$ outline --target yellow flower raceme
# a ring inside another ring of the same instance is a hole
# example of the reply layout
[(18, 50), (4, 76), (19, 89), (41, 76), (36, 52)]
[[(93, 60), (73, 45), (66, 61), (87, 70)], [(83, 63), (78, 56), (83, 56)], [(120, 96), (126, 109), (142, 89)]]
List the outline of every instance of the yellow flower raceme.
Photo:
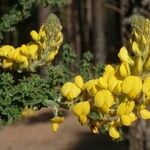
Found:
[(75, 115), (79, 117), (79, 122), (80, 120), (81, 124), (85, 124), (87, 121), (87, 115), (89, 114), (90, 110), (90, 105), (88, 101), (83, 101), (85, 102), (80, 102), (73, 106), (72, 109), (72, 110)]
[(51, 122), (51, 127), (52, 131), (57, 132), (58, 129), (60, 124), (63, 123), (64, 119), (63, 117), (57, 117), (59, 116), (55, 117), (50, 120)]
[(61, 91), (62, 95), (67, 98), (67, 100), (71, 101), (72, 100), (77, 97), (78, 97), (81, 92), (81, 89), (75, 85), (75, 84), (71, 82), (68, 82), (66, 83), (62, 86)]
[(109, 109), (113, 104), (114, 102), (114, 98), (112, 94), (109, 90), (102, 90), (96, 93), (98, 94), (95, 95), (94, 102), (94, 106), (95, 106), (101, 109), (104, 113), (108, 113)]
[(142, 90), (142, 82), (140, 77), (136, 76), (129, 76), (126, 78), (125, 79), (122, 84), (122, 89), (123, 93), (127, 94), (131, 99), (137, 98), (140, 94)]

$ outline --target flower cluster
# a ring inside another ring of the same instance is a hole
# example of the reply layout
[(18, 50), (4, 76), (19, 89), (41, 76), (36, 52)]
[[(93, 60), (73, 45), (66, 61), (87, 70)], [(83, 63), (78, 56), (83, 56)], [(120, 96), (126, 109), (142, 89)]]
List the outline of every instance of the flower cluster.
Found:
[(24, 44), (19, 47), (15, 48), (13, 46), (9, 45), (4, 45), (0, 47), (0, 65), (3, 69), (12, 70), (12, 69), (21, 72), (24, 70), (34, 72), (36, 71), (37, 67), (40, 67), (45, 65), (49, 63), (53, 60), (59, 49), (61, 45), (63, 40), (63, 36), (61, 30), (62, 28), (60, 23), (58, 19), (55, 15), (50, 15), (45, 24), (41, 26), (39, 32), (37, 32), (34, 30), (30, 32), (30, 33), (32, 40), (32, 41), (27, 44)]
[(131, 23), (133, 31), (130, 42), (131, 50), (123, 46), (120, 50), (118, 54), (120, 61), (118, 65), (114, 66), (110, 65), (106, 65), (104, 70), (103, 75), (96, 79), (92, 79), (86, 82), (85, 83), (80, 75), (75, 77), (73, 82), (68, 82), (63, 85), (61, 89), (61, 93), (64, 98), (63, 100), (66, 104), (78, 118), (79, 122), (82, 124), (87, 124), (90, 128), (93, 133), (99, 133), (100, 130), (106, 130), (113, 139), (117, 139), (121, 138), (121, 130), (120, 130), (122, 126), (130, 126), (135, 121), (140, 118), (146, 119), (150, 119), (150, 111), (147, 109), (150, 104), (150, 42), (150, 20), (144, 18), (140, 16), (133, 16), (131, 19)]

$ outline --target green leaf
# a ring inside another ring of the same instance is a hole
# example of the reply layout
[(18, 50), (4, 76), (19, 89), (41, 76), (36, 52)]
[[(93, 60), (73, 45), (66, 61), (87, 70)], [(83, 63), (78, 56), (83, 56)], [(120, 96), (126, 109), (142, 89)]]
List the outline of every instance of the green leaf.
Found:
[(44, 100), (43, 103), (45, 106), (52, 106), (55, 107), (53, 106), (57, 107), (59, 106), (55, 101), (49, 100)]
[(95, 121), (98, 120), (100, 120), (100, 115), (96, 112), (90, 112), (89, 117)]

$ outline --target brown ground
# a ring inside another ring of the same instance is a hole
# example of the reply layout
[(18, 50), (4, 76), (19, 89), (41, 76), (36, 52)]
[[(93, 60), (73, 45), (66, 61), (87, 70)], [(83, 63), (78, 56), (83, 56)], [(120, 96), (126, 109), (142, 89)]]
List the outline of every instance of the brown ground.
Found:
[(49, 111), (44, 109), (40, 111), (39, 116), (31, 120), (27, 120), (16, 124), (11, 126), (3, 127), (0, 132), (0, 150), (85, 150), (128, 150), (127, 148), (127, 144), (124, 142), (120, 142), (118, 143), (114, 142), (109, 138), (105, 136), (101, 135), (95, 135), (91, 134), (87, 128), (79, 125), (76, 118), (71, 114), (68, 112), (66, 113), (66, 117), (65, 121), (62, 125), (59, 130), (56, 134), (51, 131), (49, 127), (49, 119), (50, 115)]

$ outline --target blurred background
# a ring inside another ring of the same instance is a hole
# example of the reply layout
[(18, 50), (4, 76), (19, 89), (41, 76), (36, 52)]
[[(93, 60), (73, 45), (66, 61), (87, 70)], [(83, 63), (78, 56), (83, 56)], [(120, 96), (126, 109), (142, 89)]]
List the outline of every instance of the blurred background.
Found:
[[(139, 14), (148, 18), (150, 18), (150, 0), (14, 0), (0, 0), (0, 45), (6, 44), (10, 44), (16, 47), (31, 40), (30, 35), (30, 30), (39, 30), (39, 27), (43, 24), (50, 13), (55, 13), (59, 18), (63, 28), (64, 40), (64, 44), (69, 44), (75, 52), (77, 56), (76, 61), (78, 63), (80, 62), (85, 52), (90, 51), (93, 55), (93, 64), (102, 63), (118, 63), (117, 54), (122, 45), (127, 46), (130, 35), (130, 16), (134, 14)], [(128, 142), (125, 140), (119, 143), (116, 143), (106, 136), (90, 135), (86, 128), (85, 130), (74, 123), (74, 117), (70, 115), (58, 134), (49, 136), (51, 134), (47, 132), (49, 125), (49, 117), (44, 121), (39, 120), (33, 124), (34, 123), (27, 123), (27, 126), (22, 125), (5, 128), (1, 133), (0, 140), (1, 150), (19, 150), (25, 148), (28, 150), (32, 149), (33, 150), (43, 149), (42, 145), (46, 145), (44, 150), (52, 149), (57, 150), (61, 149), (62, 150), (94, 150), (103, 149), (107, 150), (111, 149), (126, 150), (128, 149), (133, 150), (150, 150), (150, 139), (148, 134), (146, 136), (139, 132), (141, 130), (135, 125), (131, 130), (128, 138), (130, 142), (130, 147), (128, 147)], [(148, 127), (150, 123), (148, 123), (143, 127), (150, 132)], [(17, 132), (21, 136), (14, 136)], [(28, 131), (30, 131), (30, 138), (28, 138), (29, 134)], [(74, 144), (74, 148), (69, 146)], [(38, 133), (41, 129), (41, 134)], [(53, 144), (57, 142), (60, 144)], [(17, 144), (19, 140), (20, 145)], [(49, 147), (53, 145), (55, 147)]]

